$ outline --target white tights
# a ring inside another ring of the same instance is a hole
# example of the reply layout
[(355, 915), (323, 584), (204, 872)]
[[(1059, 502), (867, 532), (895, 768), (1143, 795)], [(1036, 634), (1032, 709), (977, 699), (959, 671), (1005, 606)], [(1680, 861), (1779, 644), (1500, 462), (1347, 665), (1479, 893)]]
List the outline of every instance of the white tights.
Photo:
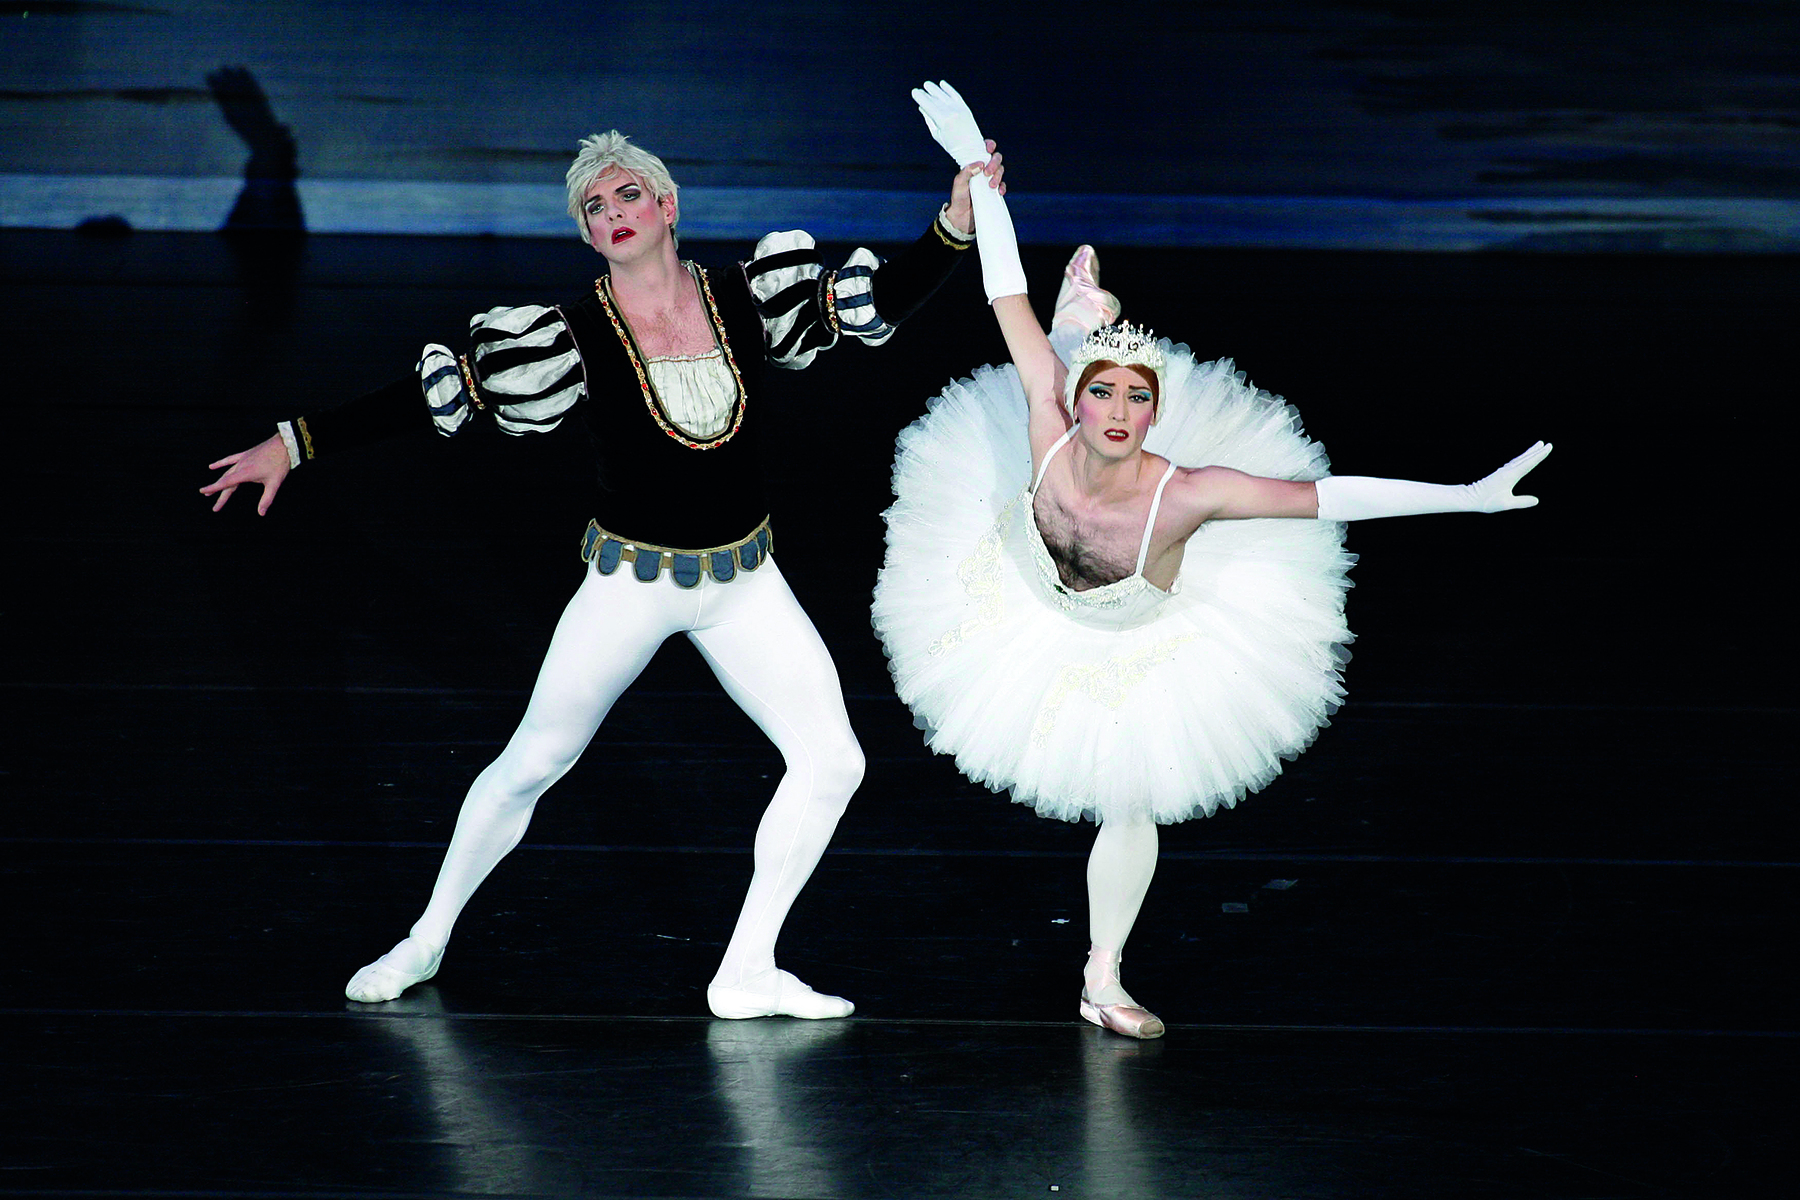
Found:
[(1159, 845), (1158, 826), (1148, 819), (1133, 823), (1120, 819), (1100, 824), (1088, 864), (1089, 920), (1091, 948), (1084, 976), (1088, 996), (1096, 1005), (1136, 1005), (1118, 980), (1121, 950), (1135, 922), (1155, 870)]
[[(1088, 866), (1090, 953), (1084, 976), (1088, 996), (1095, 1004), (1136, 1006), (1119, 981), (1119, 965), (1122, 948), (1134, 924), (1155, 870), (1160, 839), (1154, 821), (1129, 822), (1122, 818), (1099, 825)], [(1048, 336), (1054, 352), (1067, 367), (1074, 349), (1092, 331), (1084, 324), (1061, 320), (1053, 324)]]
[(378, 979), (360, 989), (368, 996), (430, 976), (464, 905), (500, 859), (520, 841), (539, 797), (570, 769), (619, 695), (637, 677), (663, 640), (681, 631), (697, 646), (729, 695), (775, 743), (787, 767), (757, 830), (752, 881), (713, 985), (774, 993), (774, 943), (785, 916), (812, 872), (863, 774), (864, 758), (850, 728), (835, 665), (772, 559), (725, 585), (703, 576), (698, 587), (682, 590), (666, 576), (648, 584), (635, 579), (628, 563), (608, 577), (592, 568), (558, 623), (523, 720), (501, 755), (479, 775), (466, 797), (428, 906), (411, 931), (411, 937), (351, 981), (353, 999), (370, 971), (394, 977), (383, 990)]

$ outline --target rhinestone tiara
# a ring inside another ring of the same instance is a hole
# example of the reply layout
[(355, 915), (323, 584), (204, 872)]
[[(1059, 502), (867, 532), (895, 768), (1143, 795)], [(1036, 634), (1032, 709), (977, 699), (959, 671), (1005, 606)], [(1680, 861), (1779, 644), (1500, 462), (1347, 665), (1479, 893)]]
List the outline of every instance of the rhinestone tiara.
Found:
[(1099, 328), (1089, 335), (1073, 353), (1070, 361), (1075, 367), (1102, 360), (1110, 361), (1122, 366), (1140, 366), (1159, 372), (1164, 364), (1164, 355), (1151, 330), (1125, 321)]

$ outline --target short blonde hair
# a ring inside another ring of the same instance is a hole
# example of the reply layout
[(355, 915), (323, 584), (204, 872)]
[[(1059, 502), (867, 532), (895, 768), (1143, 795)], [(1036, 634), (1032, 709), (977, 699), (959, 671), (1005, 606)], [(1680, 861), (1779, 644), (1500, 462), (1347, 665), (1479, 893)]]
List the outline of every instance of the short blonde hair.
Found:
[(657, 201), (675, 196), (679, 189), (661, 158), (631, 143), (628, 137), (615, 129), (582, 139), (578, 153), (566, 173), (567, 210), (576, 223), (583, 241), (592, 243), (583, 211), (585, 193), (595, 180), (615, 168), (636, 177), (650, 190)]

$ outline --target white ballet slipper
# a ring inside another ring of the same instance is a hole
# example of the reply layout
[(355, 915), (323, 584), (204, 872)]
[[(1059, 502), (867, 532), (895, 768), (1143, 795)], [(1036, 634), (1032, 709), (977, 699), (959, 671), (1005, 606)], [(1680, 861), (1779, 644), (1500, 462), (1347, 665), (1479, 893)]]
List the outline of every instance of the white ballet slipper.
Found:
[(409, 937), (374, 962), (357, 971), (346, 986), (345, 994), (349, 1000), (365, 1003), (385, 1002), (396, 999), (408, 988), (433, 978), (439, 970), (443, 954), (443, 948), (434, 948)]
[(771, 1016), (789, 1016), (812, 1020), (846, 1018), (854, 1012), (854, 1004), (846, 999), (817, 992), (785, 970), (772, 969), (732, 987), (713, 983), (707, 990), (708, 1005), (714, 1016), (725, 1019), (744, 1019)]

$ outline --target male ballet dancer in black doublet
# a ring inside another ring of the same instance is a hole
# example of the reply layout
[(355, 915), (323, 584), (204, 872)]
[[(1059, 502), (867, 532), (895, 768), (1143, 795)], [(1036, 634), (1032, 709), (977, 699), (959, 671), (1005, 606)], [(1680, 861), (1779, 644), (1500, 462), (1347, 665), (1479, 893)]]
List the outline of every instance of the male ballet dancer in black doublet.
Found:
[[(581, 549), (590, 569), (559, 623), (522, 722), (504, 750), (471, 786), (427, 908), (406, 939), (351, 978), (346, 995), (362, 1002), (386, 1001), (435, 974), (456, 918), (480, 882), (522, 836), (538, 797), (571, 767), (610, 707), (665, 638), (681, 631), (697, 646), (729, 694), (777, 745), (787, 767), (756, 833), (754, 876), (707, 1001), (717, 1017), (850, 1015), (850, 1001), (819, 993), (774, 964), (775, 937), (862, 776), (863, 764), (829, 654), (771, 558), (768, 513), (757, 450), (767, 367), (800, 368), (845, 337), (879, 345), (940, 286), (973, 238), (967, 188), (980, 168), (959, 173), (951, 200), (913, 246), (885, 264), (864, 248), (831, 272), (805, 232), (770, 233), (735, 270), (711, 273), (674, 257), (675, 186), (660, 161), (612, 133), (587, 140), (570, 173), (570, 210), (587, 241), (608, 258), (610, 273), (572, 304), (493, 309), (472, 319), (468, 353), (427, 345), (417, 373), (341, 407), (285, 421), (271, 442), (214, 464), (231, 468), (203, 492), (226, 499), (240, 483), (262, 483), (264, 509), (293, 465), (429, 425), (445, 436), (490, 417), (508, 434), (548, 431), (574, 413), (589, 425), (599, 480)], [(997, 156), (985, 170), (998, 181)]]

